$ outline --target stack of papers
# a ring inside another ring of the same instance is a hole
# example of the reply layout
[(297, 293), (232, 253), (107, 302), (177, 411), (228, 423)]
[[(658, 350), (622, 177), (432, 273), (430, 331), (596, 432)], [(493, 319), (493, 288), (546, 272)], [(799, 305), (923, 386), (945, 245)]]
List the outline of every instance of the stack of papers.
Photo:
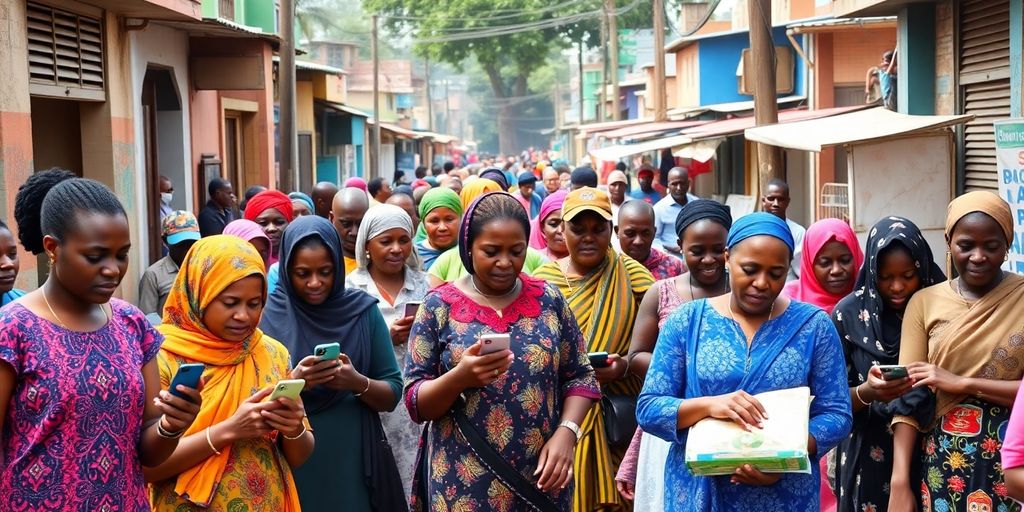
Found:
[(807, 448), (809, 417), (809, 409), (812, 398), (808, 386), (753, 395), (766, 409), (768, 417), (764, 422), (764, 428), (748, 431), (732, 421), (706, 418), (689, 428), (685, 454), (686, 465), (694, 475), (707, 476), (732, 474), (740, 466), (748, 464), (764, 473), (811, 473), (811, 468)]

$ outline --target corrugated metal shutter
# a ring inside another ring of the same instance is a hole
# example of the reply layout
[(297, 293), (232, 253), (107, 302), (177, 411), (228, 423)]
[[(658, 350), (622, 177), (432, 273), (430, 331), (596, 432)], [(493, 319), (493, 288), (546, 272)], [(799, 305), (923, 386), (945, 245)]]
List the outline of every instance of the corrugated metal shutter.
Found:
[(28, 52), (31, 92), (35, 94), (82, 99), (105, 100), (104, 87), (103, 29), (101, 20), (33, 3), (27, 3)]
[(1009, 0), (965, 0), (960, 5), (960, 32), (959, 81), (962, 101), (961, 112), (978, 116), (962, 130), (962, 151), (965, 190), (997, 189), (997, 175), (993, 121), (1010, 117)]

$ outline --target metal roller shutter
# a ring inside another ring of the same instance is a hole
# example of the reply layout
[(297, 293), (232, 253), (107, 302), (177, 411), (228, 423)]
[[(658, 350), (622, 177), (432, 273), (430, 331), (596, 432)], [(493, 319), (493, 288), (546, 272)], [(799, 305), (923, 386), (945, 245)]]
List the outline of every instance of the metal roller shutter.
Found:
[(28, 51), (31, 94), (69, 98), (101, 101), (105, 99), (104, 82), (103, 33), (101, 20), (33, 3), (27, 3)]
[(959, 84), (961, 89), (961, 112), (977, 116), (961, 132), (962, 161), (965, 190), (997, 190), (997, 176), (993, 122), (1010, 116), (1009, 0), (965, 0), (960, 5)]

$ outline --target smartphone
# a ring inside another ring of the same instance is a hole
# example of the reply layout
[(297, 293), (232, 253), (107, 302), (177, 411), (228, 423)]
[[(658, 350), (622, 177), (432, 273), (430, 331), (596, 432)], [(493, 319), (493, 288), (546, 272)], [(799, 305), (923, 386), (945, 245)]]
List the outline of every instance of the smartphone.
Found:
[(275, 386), (274, 390), (268, 400), (272, 401), (282, 397), (287, 397), (295, 400), (299, 399), (300, 394), (305, 385), (305, 379), (296, 379), (294, 380), (280, 380)]
[(882, 373), (883, 379), (887, 381), (896, 380), (908, 377), (908, 371), (906, 366), (896, 365), (879, 365), (878, 367)]
[(404, 312), (406, 317), (415, 316), (419, 308), (422, 303), (420, 302), (407, 302), (405, 305), (405, 310)]
[(187, 396), (181, 392), (176, 390), (177, 386), (180, 384), (190, 388), (197, 389), (206, 365), (199, 363), (189, 363), (180, 365), (170, 384), (169, 391), (172, 395), (188, 400)]
[(480, 355), (484, 355), (494, 353), (503, 350), (510, 349), (510, 334), (489, 334), (478, 337), (483, 346), (480, 351)]
[(590, 363), (593, 368), (604, 368), (609, 366), (608, 358), (609, 354), (606, 352), (593, 352), (588, 354)]
[(340, 354), (340, 344), (336, 342), (334, 343), (323, 344), (317, 345), (312, 353), (322, 361), (337, 359)]

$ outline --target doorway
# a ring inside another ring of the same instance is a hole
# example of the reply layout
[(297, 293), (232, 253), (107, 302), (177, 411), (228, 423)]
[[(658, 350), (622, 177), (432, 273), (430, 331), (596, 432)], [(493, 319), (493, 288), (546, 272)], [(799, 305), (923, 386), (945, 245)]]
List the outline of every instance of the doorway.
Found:
[(186, 163), (184, 132), (184, 120), (179, 96), (171, 69), (152, 66), (147, 69), (143, 82), (141, 97), (144, 151), (146, 212), (150, 228), (148, 232), (149, 264), (154, 263), (165, 254), (161, 235), (162, 227), (159, 181), (162, 175), (169, 179), (175, 192), (170, 207), (175, 210), (186, 210)]

